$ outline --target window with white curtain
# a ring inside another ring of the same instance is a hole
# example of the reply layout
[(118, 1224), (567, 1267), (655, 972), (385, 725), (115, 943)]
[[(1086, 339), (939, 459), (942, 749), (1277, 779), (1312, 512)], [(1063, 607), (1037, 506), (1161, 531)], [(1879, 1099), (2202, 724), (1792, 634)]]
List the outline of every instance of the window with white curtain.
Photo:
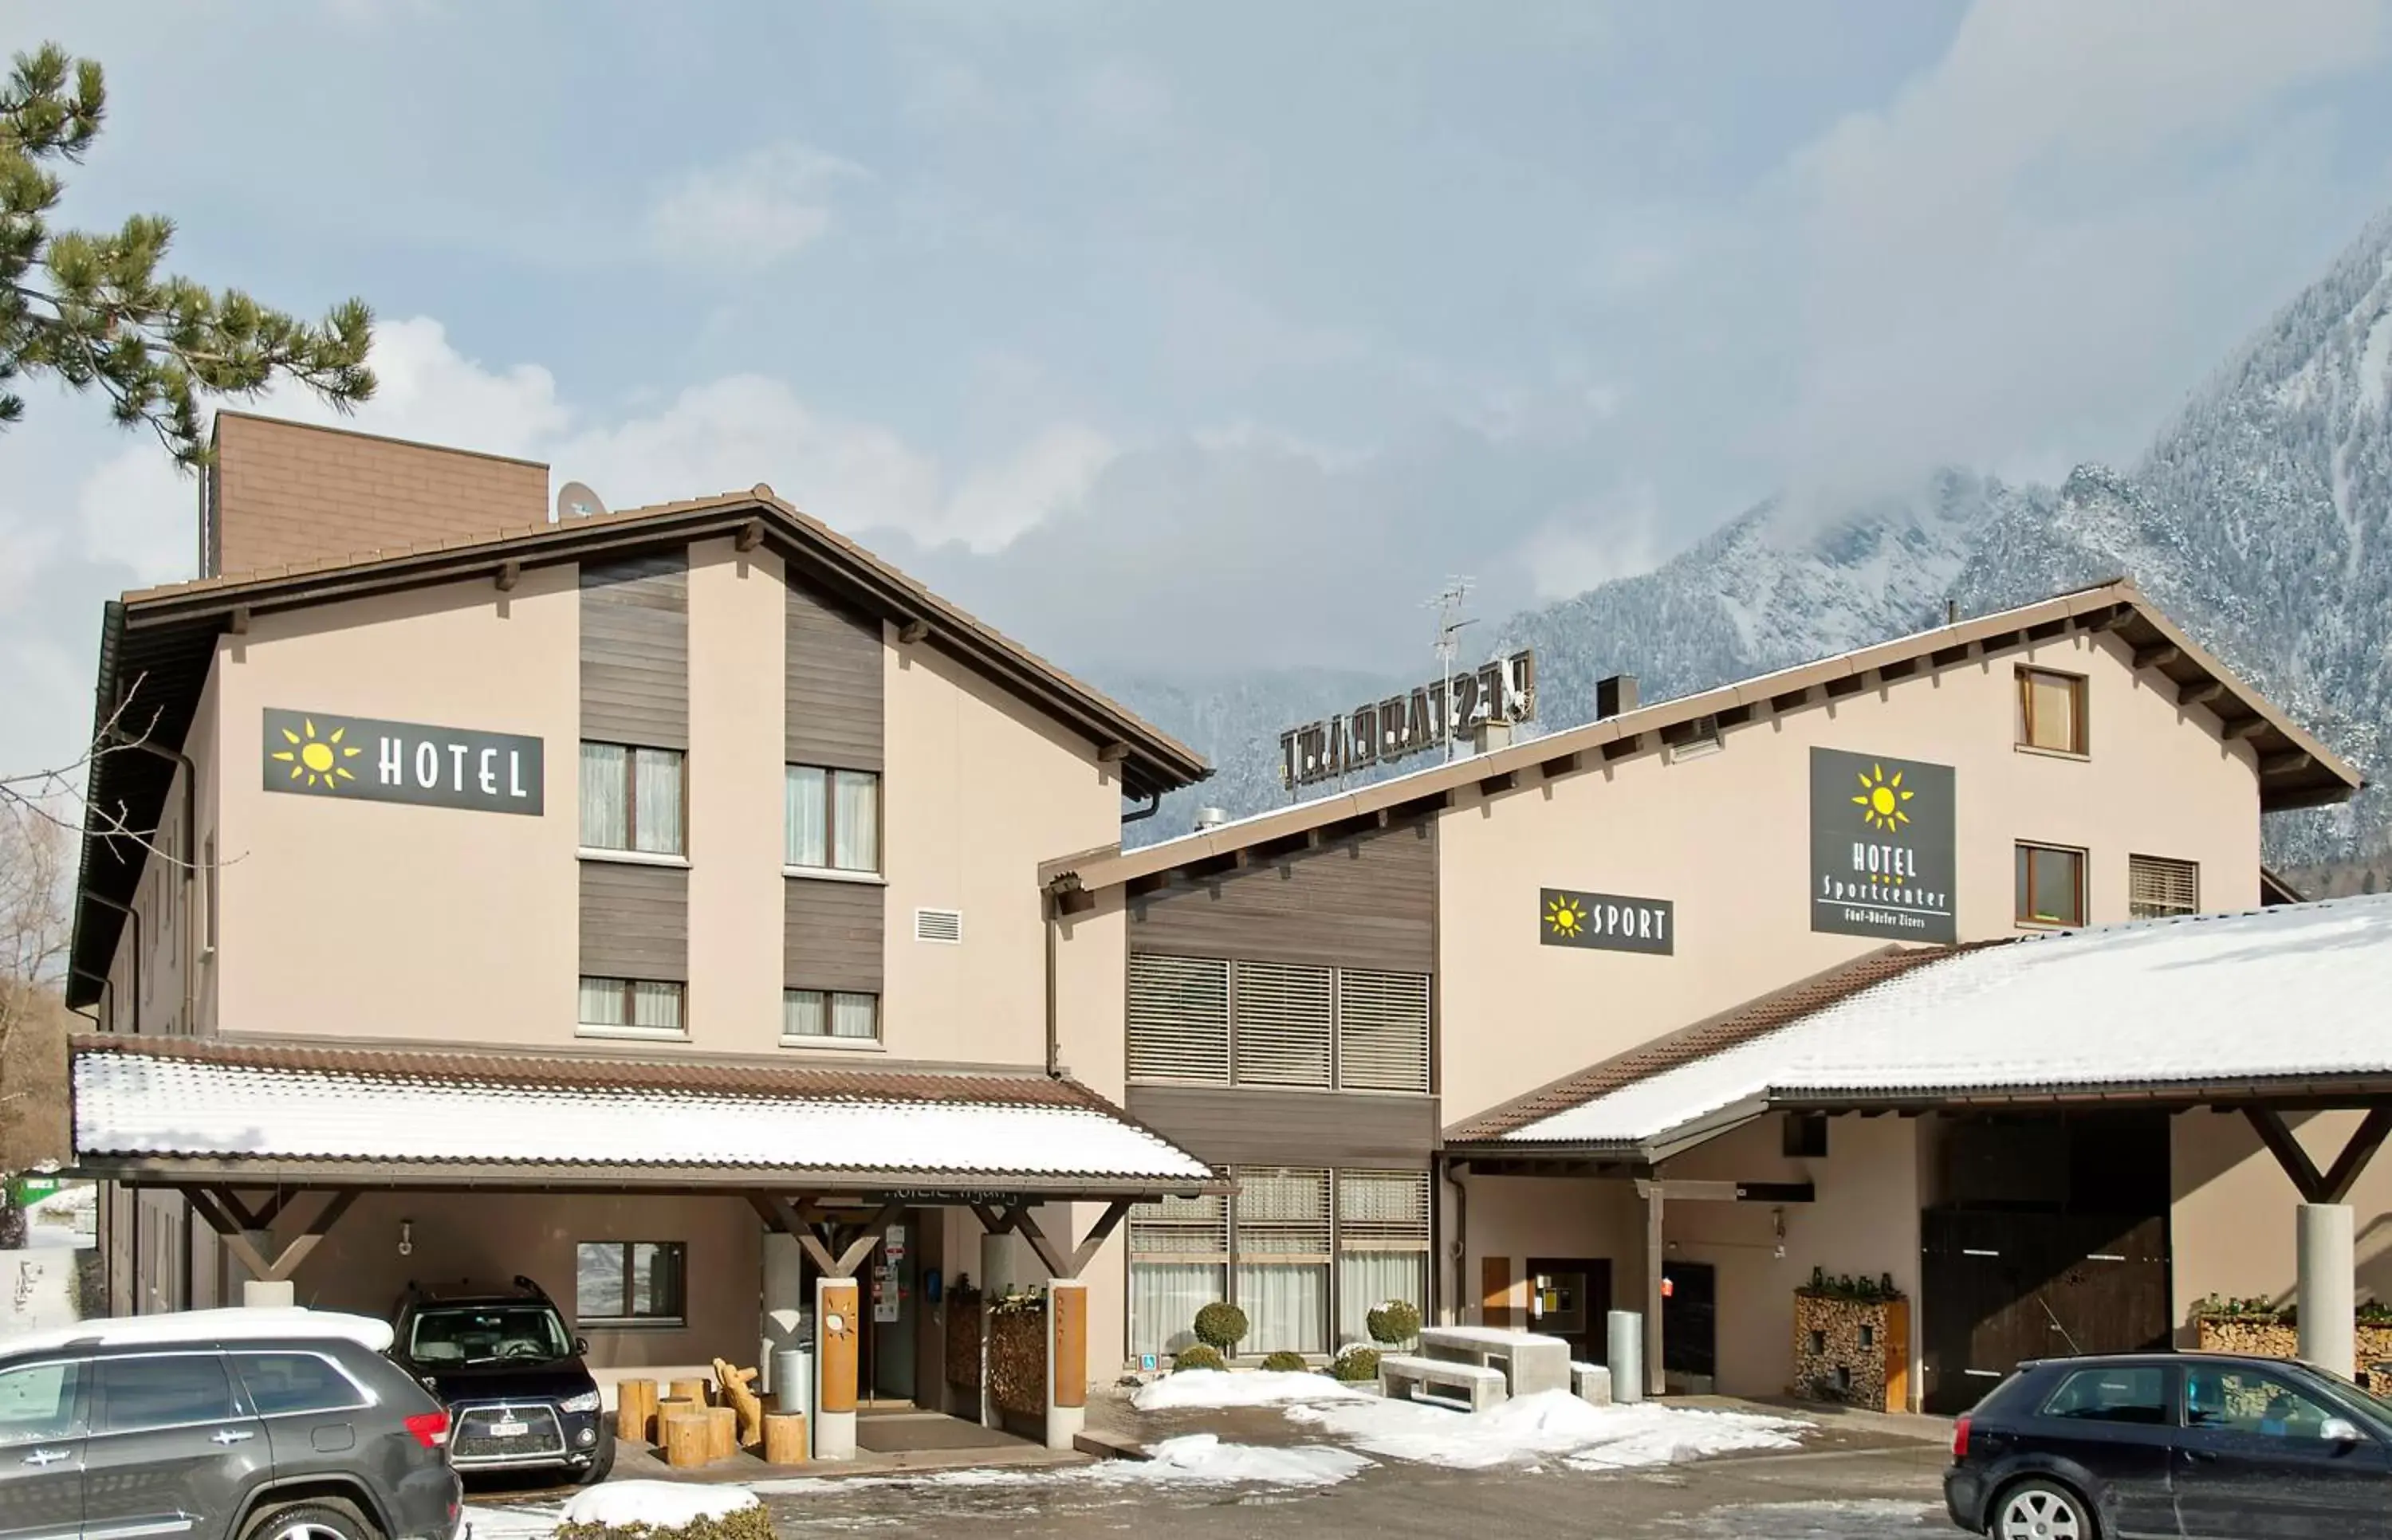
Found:
[(873, 993), (793, 989), (785, 990), (782, 1041), (786, 1045), (830, 1041), (878, 1042), (879, 1034), (878, 997)]
[(1330, 1172), (1318, 1169), (1240, 1168), (1235, 1174), (1241, 1189), (1233, 1201), (1235, 1299), (1248, 1317), (1250, 1333), (1240, 1352), (1266, 1353), (1277, 1351), (1319, 1354), (1328, 1352), (1331, 1284), (1331, 1242)]
[(580, 762), (580, 844), (584, 848), (678, 856), (683, 854), (683, 756), (676, 750), (599, 743), (583, 743)]
[(1375, 1306), (1395, 1300), (1409, 1301), (1426, 1316), (1429, 1275), (1429, 1177), (1426, 1171), (1342, 1170), (1336, 1173), (1336, 1280), (1339, 1342), (1368, 1342), (1367, 1314)]
[(607, 1035), (686, 1036), (682, 983), (583, 975), (579, 980), (579, 1022), (582, 1029)]
[(785, 783), (785, 863), (791, 867), (876, 874), (880, 870), (878, 775), (866, 771), (794, 765), (786, 766)]
[(1134, 1206), (1129, 1220), (1129, 1301), (1131, 1352), (1166, 1356), (1194, 1344), (1192, 1324), (1199, 1309), (1228, 1298), (1228, 1207), (1223, 1196), (1211, 1195), (1192, 1197), (1171, 1197)]

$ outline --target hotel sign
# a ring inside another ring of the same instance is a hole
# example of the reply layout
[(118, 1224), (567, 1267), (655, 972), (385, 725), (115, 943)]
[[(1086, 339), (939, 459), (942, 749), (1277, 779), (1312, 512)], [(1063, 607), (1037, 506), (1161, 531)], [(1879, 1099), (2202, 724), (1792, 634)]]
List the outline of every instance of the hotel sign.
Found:
[(1899, 940), (1947, 942), (1957, 940), (1953, 890), (1956, 885), (1955, 773), (1951, 767), (1814, 747), (1811, 751), (1812, 930)]
[(267, 707), (264, 712), (263, 772), (266, 791), (351, 800), (370, 800), (534, 816), (543, 812), (543, 740), (538, 737)]
[(1674, 905), (1672, 900), (1550, 888), (1540, 889), (1540, 943), (1546, 945), (1667, 955), (1674, 953)]
[(1467, 742), (1476, 725), (1489, 721), (1523, 722), (1534, 719), (1535, 684), (1533, 651), (1523, 652), (1379, 701), (1357, 705), (1346, 714), (1288, 729), (1281, 733), (1282, 784), (1292, 789), (1440, 747), (1449, 740)]

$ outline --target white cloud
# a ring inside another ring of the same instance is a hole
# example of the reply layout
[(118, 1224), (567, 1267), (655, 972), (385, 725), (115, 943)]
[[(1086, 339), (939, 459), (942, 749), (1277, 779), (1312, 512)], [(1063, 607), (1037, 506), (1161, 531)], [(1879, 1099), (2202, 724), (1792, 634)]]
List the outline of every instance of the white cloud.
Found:
[(943, 511), (944, 535), (981, 550), (1002, 547), (1027, 529), (1079, 503), (1117, 450), (1109, 439), (1082, 423), (1063, 423), (1045, 431), (1005, 460), (972, 472), (960, 483)]
[(659, 256), (695, 267), (756, 271), (780, 263), (816, 242), (834, 224), (833, 197), (840, 188), (868, 175), (856, 163), (800, 143), (786, 141), (758, 148), (724, 164), (690, 169), (651, 206), (647, 218), (649, 245)]
[(1658, 566), (1667, 554), (1660, 537), (1661, 519), (1658, 491), (1650, 483), (1635, 482), (1618, 486), (1606, 496), (1588, 500), (1567, 510), (1531, 535), (1522, 547), (1521, 559), (1528, 570), (1533, 592), (1540, 602), (1569, 598), (1607, 581), (1643, 574)]
[(1791, 196), (1805, 353), (1796, 405), (1775, 435), (1792, 475), (1845, 494), (1869, 491), (1852, 478), (1903, 479), (1937, 463), (1967, 462), (2047, 474), (2077, 455), (2126, 452), (2156, 425), (2153, 416), (2256, 318), (2231, 306), (2306, 279), (2282, 242), (2282, 224), (2316, 205), (2322, 168), (2298, 90), (2364, 64), (2383, 47), (2384, 9), (2364, 0), (2256, 6), (2238, 0), (2190, 0), (2168, 6), (2086, 6), (2072, 0), (1979, 0), (1940, 59), (1878, 110), (1849, 115), (1793, 157), (1781, 192)]

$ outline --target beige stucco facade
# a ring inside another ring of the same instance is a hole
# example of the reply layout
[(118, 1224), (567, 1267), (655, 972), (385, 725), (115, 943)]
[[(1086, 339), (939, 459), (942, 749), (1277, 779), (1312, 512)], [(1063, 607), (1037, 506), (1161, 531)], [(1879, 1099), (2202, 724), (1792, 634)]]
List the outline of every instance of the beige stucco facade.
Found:
[[(1886, 944), (1884, 939), (1816, 932), (1810, 927), (1809, 749), (1817, 746), (1949, 765), (1955, 770), (1957, 928), (1962, 941), (2014, 936), (2013, 848), (2022, 839), (2086, 850), (2087, 919), (2096, 924), (2127, 919), (2127, 857), (2138, 853), (2198, 862), (2204, 908), (2240, 909), (2256, 903), (2259, 875), (2258, 780), (2247, 746), (2221, 741), (2214, 717), (2164, 697), (2112, 635), (2082, 632), (2014, 653), (1970, 660), (1725, 730), (1718, 751), (1687, 759), (1650, 751), (1548, 781), (1528, 775), (1514, 790), (1461, 795), (1438, 821), (1438, 979), (1443, 1028), (1439, 1087), (1449, 1124), (1648, 1040)], [(1540, 945), (1536, 910), (1540, 886), (1667, 899), (1676, 903), (1676, 951), (1668, 957)], [(2028, 665), (2086, 676), (2090, 752), (2080, 759), (2016, 747), (2016, 668)]]
[[(2188, 1318), (2193, 1304), (2208, 1296), (2290, 1302), (2294, 1290), (2296, 1192), (2246, 1119), (2236, 1114), (2203, 1112), (2178, 1115), (2171, 1122), (2172, 1201), (2170, 1222), (2172, 1320), (2189, 1342)], [(2392, 1302), (2392, 1168), (2380, 1156), (2362, 1172), (2346, 1200), (2354, 1210), (2358, 1299)], [(2353, 1111), (2328, 1111), (2287, 1119), (2318, 1169), (2329, 1169), (2358, 1126), (2362, 1114)]]

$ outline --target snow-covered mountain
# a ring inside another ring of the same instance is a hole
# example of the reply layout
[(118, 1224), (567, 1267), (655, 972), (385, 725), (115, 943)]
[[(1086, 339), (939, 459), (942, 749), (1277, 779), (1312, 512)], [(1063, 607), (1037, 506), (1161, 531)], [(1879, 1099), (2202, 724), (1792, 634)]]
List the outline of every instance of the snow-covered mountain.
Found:
[[(2131, 576), (2196, 636), (2365, 770), (2381, 764), (2392, 683), (2392, 214), (2372, 225), (2323, 278), (2282, 310), (2200, 389), (2133, 470), (2080, 467), (2060, 488), (2012, 485), (1957, 470), (1938, 473), (1914, 494), (1829, 512), (1766, 501), (1655, 570), (1512, 617), (1495, 634), (1498, 649), (1538, 648), (1540, 725), (1547, 731), (1588, 719), (1598, 677), (1633, 672), (1648, 702), (1840, 651), (1937, 622), (1950, 600), (1973, 615), (2122, 574)], [(1112, 678), (1108, 685), (1215, 759), (1215, 780), (1168, 800), (1161, 816), (1124, 830), (1133, 844), (1185, 832), (1201, 803), (1245, 813), (1288, 800), (1277, 779), (1279, 731), (1414, 681), (1304, 669), (1201, 679)], [(2385, 845), (2392, 800), (2370, 791), (2350, 808), (2272, 819), (2267, 840), (2274, 861), (2310, 863), (2366, 854)]]

